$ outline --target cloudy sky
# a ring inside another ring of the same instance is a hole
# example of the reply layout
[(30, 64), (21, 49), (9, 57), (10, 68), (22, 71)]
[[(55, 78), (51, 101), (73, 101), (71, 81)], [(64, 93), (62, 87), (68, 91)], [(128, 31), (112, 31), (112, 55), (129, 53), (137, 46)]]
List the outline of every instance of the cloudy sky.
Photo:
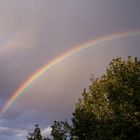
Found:
[(89, 79), (92, 73), (97, 77), (101, 75), (112, 58), (119, 56), (125, 59), (129, 56), (137, 57), (140, 58), (140, 0), (58, 0), (0, 0), (0, 109), (1, 113), (7, 102), (22, 83), (43, 66), (47, 64), (56, 58), (63, 55), (70, 50), (74, 50), (75, 46), (80, 47), (83, 43), (85, 44), (98, 38), (102, 39), (102, 38), (114, 36), (117, 34), (128, 34), (122, 37), (110, 39), (104, 42), (99, 41), (99, 43), (73, 54), (54, 65), (43, 73), (26, 88), (10, 106), (3, 115), (0, 115), (0, 140), (25, 140), (27, 135), (27, 131), (30, 132), (34, 127), (34, 123), (39, 123), (43, 133), (48, 133), (50, 130), (49, 126), (52, 124), (53, 120), (60, 120), (69, 119), (76, 103), (82, 92), (85, 87), (87, 88), (90, 83)]

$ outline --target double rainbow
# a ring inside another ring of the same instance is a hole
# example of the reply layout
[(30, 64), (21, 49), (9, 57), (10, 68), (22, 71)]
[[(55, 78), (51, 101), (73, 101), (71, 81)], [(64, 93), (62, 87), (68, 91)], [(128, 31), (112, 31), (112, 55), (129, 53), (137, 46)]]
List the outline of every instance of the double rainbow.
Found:
[(30, 76), (27, 79), (27, 80), (22, 83), (11, 96), (10, 96), (5, 104), (2, 109), (0, 113), (0, 116), (4, 115), (4, 114), (14, 102), (23, 92), (26, 88), (30, 86), (36, 79), (37, 81), (37, 78), (52, 67), (58, 63), (64, 60), (68, 57), (69, 57), (74, 54), (78, 52), (88, 48), (90, 47), (94, 47), (96, 45), (107, 42), (113, 40), (126, 37), (137, 35), (140, 35), (140, 31), (130, 31), (128, 32), (124, 32), (113, 34), (106, 36), (100, 37), (85, 43), (79, 45), (74, 47), (73, 49), (69, 50), (63, 54), (57, 57), (39, 69)]

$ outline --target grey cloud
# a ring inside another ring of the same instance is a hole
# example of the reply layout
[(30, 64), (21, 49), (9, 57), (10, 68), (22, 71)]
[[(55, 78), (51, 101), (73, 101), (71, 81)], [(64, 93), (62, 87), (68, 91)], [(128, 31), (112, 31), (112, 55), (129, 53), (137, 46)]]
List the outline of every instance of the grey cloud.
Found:
[(27, 134), (27, 131), (23, 130), (10, 128), (6, 127), (0, 127), (0, 135), (11, 136), (15, 135), (15, 136), (19, 137), (23, 137), (24, 135), (24, 138)]

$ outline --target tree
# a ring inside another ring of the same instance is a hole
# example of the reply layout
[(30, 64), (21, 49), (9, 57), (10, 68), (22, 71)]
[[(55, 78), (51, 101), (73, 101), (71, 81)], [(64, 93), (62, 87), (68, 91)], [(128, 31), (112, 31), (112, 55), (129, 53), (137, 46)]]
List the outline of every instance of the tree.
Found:
[(38, 124), (35, 124), (35, 128), (33, 133), (29, 133), (29, 136), (27, 136), (27, 140), (51, 140), (47, 137), (48, 138), (43, 138), (41, 134), (41, 131)]
[(52, 129), (51, 134), (53, 138), (53, 140), (66, 140), (69, 136), (70, 138), (70, 132), (71, 128), (67, 121), (66, 120), (64, 121), (59, 121), (61, 122), (57, 121), (54, 121), (54, 123), (51, 127)]
[(93, 140), (91, 139), (98, 140), (135, 140), (140, 139), (140, 63), (135, 58), (135, 62), (130, 56), (127, 61), (124, 61), (120, 58), (113, 59), (109, 66), (106, 70), (106, 73), (98, 79), (91, 78), (92, 83), (88, 90), (84, 90), (82, 97), (77, 104), (75, 110), (73, 114), (72, 122), (73, 122), (72, 134), (78, 138), (76, 139), (83, 140)]

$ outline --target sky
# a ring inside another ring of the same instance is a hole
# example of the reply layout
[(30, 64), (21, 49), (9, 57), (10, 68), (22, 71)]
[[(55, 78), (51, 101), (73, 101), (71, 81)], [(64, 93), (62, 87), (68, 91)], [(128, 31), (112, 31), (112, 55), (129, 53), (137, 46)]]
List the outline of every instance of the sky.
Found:
[[(36, 123), (40, 124), (43, 134), (47, 135), (50, 131), (50, 127), (53, 123), (54, 120), (59, 120), (70, 119), (76, 102), (81, 95), (84, 88), (89, 88), (91, 73), (98, 77), (104, 73), (107, 65), (108, 65), (112, 58), (119, 57), (125, 59), (129, 56), (140, 58), (140, 20), (139, 16), (140, 12), (140, 1), (138, 0), (85, 0), (29, 0), (1, 0), (0, 3), (0, 140), (25, 140), (28, 133), (33, 130)], [(11, 104), (5, 111), (3, 114), (2, 111), (9, 99), (22, 84), (30, 77), (44, 66), (51, 64), (54, 60), (58, 60), (62, 56), (66, 57), (48, 68), (29, 84)], [(79, 48), (83, 46), (88, 46), (83, 49), (79, 49), (79, 51), (75, 51), (75, 48)], [(106, 38), (106, 42), (102, 40)], [(99, 43), (95, 43), (96, 40)]]

